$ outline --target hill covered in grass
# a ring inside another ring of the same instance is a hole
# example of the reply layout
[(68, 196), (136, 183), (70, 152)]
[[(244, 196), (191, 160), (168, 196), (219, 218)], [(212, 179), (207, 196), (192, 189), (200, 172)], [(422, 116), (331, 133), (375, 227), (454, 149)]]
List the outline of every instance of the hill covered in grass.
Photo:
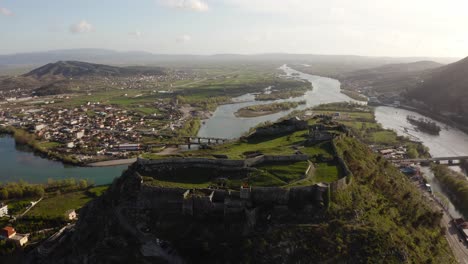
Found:
[(127, 76), (143, 74), (144, 75), (161, 75), (165, 72), (161, 68), (155, 67), (151, 68), (149, 67), (120, 67), (76, 61), (59, 61), (54, 63), (50, 63), (35, 69), (23, 75), (25, 77), (33, 77), (39, 79), (45, 79), (53, 77), (53, 76), (69, 78), (78, 78), (88, 76)]
[[(326, 118), (324, 122), (312, 119), (307, 122), (315, 128), (326, 126), (338, 134), (333, 141), (310, 144), (304, 142), (309, 137), (307, 129), (263, 137), (248, 137), (236, 142), (206, 150), (188, 152), (181, 156), (166, 157), (167, 162), (160, 161), (161, 157), (154, 157), (155, 165), (143, 163), (131, 166), (109, 189), (104, 195), (88, 204), (82, 211), (74, 232), (63, 238), (56, 248), (46, 259), (50, 262), (65, 262), (71, 258), (78, 261), (104, 262), (111, 260), (117, 263), (133, 262), (138, 263), (161, 261), (163, 256), (152, 253), (149, 248), (158, 248), (151, 238), (156, 237), (165, 242), (172, 255), (163, 258), (174, 260), (184, 260), (195, 263), (381, 263), (454, 263), (453, 258), (444, 236), (444, 231), (438, 226), (442, 215), (429, 205), (419, 190), (389, 162), (369, 149), (359, 138), (334, 129), (336, 124)], [(254, 167), (214, 169), (203, 173), (196, 173), (208, 164), (232, 164), (255, 154), (272, 155), (295, 155), (296, 150), (307, 156), (317, 171), (334, 155), (340, 156), (350, 172), (346, 178), (346, 187), (330, 190), (325, 205), (319, 208), (302, 208), (296, 204), (259, 204), (259, 201), (284, 200), (281, 194), (314, 188), (317, 181), (321, 181), (320, 189), (337, 178), (329, 177), (312, 178), (297, 181), (306, 166), (305, 162), (290, 164), (264, 164)], [(224, 214), (181, 214), (174, 208), (179, 208), (178, 200), (187, 208), (188, 200), (209, 211), (209, 200), (214, 203), (224, 200)], [(207, 188), (217, 182), (184, 185), (199, 180), (198, 174), (207, 177), (216, 173), (218, 180), (239, 177), (239, 172), (249, 173), (256, 170), (265, 172), (222, 186), (218, 186), (207, 192)], [(252, 200), (244, 204), (243, 210), (234, 214), (226, 209), (235, 208), (240, 185), (247, 181), (252, 187)], [(372, 119), (372, 114), (363, 110), (349, 109), (349, 118)], [(331, 106), (322, 107), (320, 111), (338, 111)], [(270, 183), (270, 192), (264, 187), (262, 177)], [(205, 159), (203, 164), (196, 164), (196, 157)], [(148, 176), (158, 181), (147, 184)], [(161, 204), (167, 205), (164, 210), (156, 209)], [(180, 175), (173, 175), (179, 171), (186, 176)], [(209, 155), (218, 155), (216, 159)], [(168, 164), (180, 164), (172, 167)], [(261, 193), (266, 196), (257, 197)]]

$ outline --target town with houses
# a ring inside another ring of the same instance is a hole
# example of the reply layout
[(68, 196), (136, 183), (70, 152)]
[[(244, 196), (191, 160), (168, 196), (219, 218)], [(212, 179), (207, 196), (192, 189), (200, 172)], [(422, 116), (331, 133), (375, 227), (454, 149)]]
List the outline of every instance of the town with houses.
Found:
[(20, 108), (0, 110), (0, 125), (13, 127), (25, 130), (30, 133), (45, 141), (58, 143), (54, 150), (63, 153), (72, 153), (81, 162), (98, 159), (103, 156), (114, 158), (122, 158), (127, 157), (129, 151), (137, 151), (141, 149), (143, 135), (156, 135), (160, 133), (171, 133), (180, 128), (190, 119), (197, 115), (196, 111), (189, 110), (184, 113), (174, 101), (165, 101), (160, 99), (149, 105), (158, 110), (158, 113), (145, 114), (132, 110), (121, 109), (114, 106), (102, 104), (98, 102), (94, 103), (88, 102), (87, 104), (72, 108), (60, 107), (46, 107), (25, 109)]

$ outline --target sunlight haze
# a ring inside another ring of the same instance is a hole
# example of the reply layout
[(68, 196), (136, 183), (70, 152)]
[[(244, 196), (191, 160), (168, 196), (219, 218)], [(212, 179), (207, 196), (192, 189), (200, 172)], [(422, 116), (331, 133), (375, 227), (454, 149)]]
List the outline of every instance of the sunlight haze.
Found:
[(335, 0), (329, 1), (281, 0), (138, 0), (69, 1), (47, 0), (40, 1), (22, 0), (0, 0), (0, 31), (1, 39), (0, 54), (76, 48), (106, 48), (120, 50), (140, 50), (154, 53), (189, 54), (240, 53), (244, 54), (281, 52), (288, 53), (343, 54), (378, 56), (404, 56), (463, 57), (468, 51), (468, 37), (466, 33), (468, 2), (460, 0), (437, 1), (433, 0), (395, 1), (383, 1), (361, 0), (351, 1)]

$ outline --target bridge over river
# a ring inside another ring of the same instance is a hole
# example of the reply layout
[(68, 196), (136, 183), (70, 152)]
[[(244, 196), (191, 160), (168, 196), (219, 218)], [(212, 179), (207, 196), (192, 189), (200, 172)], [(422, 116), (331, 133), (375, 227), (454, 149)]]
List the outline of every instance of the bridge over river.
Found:
[[(409, 159), (390, 159), (395, 163), (410, 163), (429, 164), (433, 162), (438, 163), (445, 161), (446, 161), (448, 165), (452, 165), (454, 166), (459, 165), (462, 160), (468, 160), (468, 156), (453, 156), (451, 157), (439, 157), (429, 158)], [(455, 161), (459, 161), (456, 164)]]
[[(222, 144), (232, 140), (232, 139), (223, 138), (211, 137), (189, 136), (180, 136), (171, 134), (151, 133), (144, 133), (148, 135), (163, 137), (163, 138), (167, 138), (174, 139), (178, 142), (166, 143), (166, 145), (187, 145), (189, 150), (191, 147), (191, 145), (205, 145)], [(146, 147), (153, 147), (158, 145), (149, 145)]]

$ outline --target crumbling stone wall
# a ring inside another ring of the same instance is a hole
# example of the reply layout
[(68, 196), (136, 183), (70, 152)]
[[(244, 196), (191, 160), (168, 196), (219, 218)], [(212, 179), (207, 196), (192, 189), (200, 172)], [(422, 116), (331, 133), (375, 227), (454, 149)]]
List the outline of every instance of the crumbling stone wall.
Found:
[(214, 167), (227, 169), (232, 168), (238, 169), (239, 168), (252, 167), (263, 163), (264, 162), (289, 162), (304, 161), (308, 160), (308, 155), (300, 154), (295, 155), (263, 155), (243, 160), (218, 159), (200, 158), (178, 158), (158, 159), (154, 160), (141, 158), (137, 158), (137, 162), (136, 163), (139, 168), (145, 171), (149, 171), (162, 166), (176, 166), (181, 165), (186, 166), (190, 166), (202, 168), (210, 168)]

